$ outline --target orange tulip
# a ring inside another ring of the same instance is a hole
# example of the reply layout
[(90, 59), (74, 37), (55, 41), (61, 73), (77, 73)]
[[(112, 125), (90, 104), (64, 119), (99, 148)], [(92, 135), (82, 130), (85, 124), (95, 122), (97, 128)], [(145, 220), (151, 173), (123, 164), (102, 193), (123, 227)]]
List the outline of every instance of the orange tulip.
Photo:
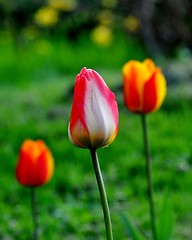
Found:
[(166, 81), (164, 76), (162, 73), (160, 68), (155, 66), (154, 62), (150, 59), (147, 59), (143, 62), (132, 60), (128, 62), (124, 65), (122, 70), (123, 76), (123, 84), (124, 100), (125, 104), (130, 111), (144, 114), (148, 113), (153, 112), (159, 109), (163, 102), (166, 95)]
[(54, 161), (51, 152), (42, 140), (32, 141), (34, 140), (25, 140), (21, 147), (18, 162), (16, 168), (16, 177), (19, 183), (23, 185), (28, 186), (35, 187), (40, 186), (48, 182), (51, 178), (53, 174), (54, 168)]

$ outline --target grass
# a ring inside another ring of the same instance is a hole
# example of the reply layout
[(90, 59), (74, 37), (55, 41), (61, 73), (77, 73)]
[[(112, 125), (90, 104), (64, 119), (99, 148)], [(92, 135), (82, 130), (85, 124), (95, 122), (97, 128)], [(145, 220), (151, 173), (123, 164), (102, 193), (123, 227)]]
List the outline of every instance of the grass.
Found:
[[(67, 132), (72, 98), (71, 89), (78, 71), (66, 70), (68, 65), (63, 66), (64, 71), (58, 74), (57, 64), (48, 56), (49, 65), (44, 64), (45, 57), (41, 60), (31, 55), (34, 49), (23, 53), (21, 61), (13, 60), (11, 55), (7, 64), (0, 61), (5, 67), (1, 73), (3, 77), (0, 95), (0, 110), (1, 114), (0, 121), (0, 141), (1, 171), (0, 184), (1, 188), (0, 195), (0, 239), (30, 239), (32, 226), (29, 193), (29, 189), (22, 187), (16, 182), (14, 174), (19, 149), (24, 139), (28, 138), (35, 139), (43, 139), (52, 151), (55, 161), (55, 173), (53, 179), (46, 185), (38, 189), (39, 217), (41, 239), (67, 240), (76, 239), (81, 240), (104, 239), (105, 234), (102, 214), (99, 197), (89, 151), (76, 148), (69, 142)], [(150, 142), (153, 160), (153, 172), (155, 195), (155, 205), (158, 216), (165, 195), (167, 194), (172, 207), (174, 222), (173, 240), (190, 239), (192, 235), (191, 226), (192, 177), (191, 172), (192, 166), (191, 133), (191, 94), (185, 94), (189, 87), (184, 85), (169, 89), (167, 98), (161, 110), (148, 116)], [(150, 231), (146, 190), (145, 169), (143, 154), (143, 148), (140, 117), (129, 113), (123, 104), (122, 95), (118, 87), (121, 82), (121, 62), (114, 68), (108, 64), (106, 68), (102, 65), (95, 65), (110, 87), (115, 90), (119, 106), (120, 116), (119, 132), (117, 138), (108, 148), (100, 149), (98, 153), (108, 195), (111, 211), (114, 235), (114, 239), (121, 240), (127, 239), (120, 215), (121, 212), (125, 213), (144, 234), (149, 238)], [(13, 73), (8, 71), (12, 60)], [(92, 60), (92, 64), (99, 63), (98, 59)], [(71, 67), (73, 56), (68, 60)], [(78, 68), (82, 64), (78, 64), (73, 68)], [(10, 50), (10, 55), (16, 52)], [(9, 81), (5, 81), (7, 74)], [(25, 62), (26, 56), (30, 56)], [(15, 76), (15, 81), (11, 78)], [(78, 62), (80, 54), (78, 53)]]
[(22, 84), (33, 81), (41, 81), (46, 78), (53, 79), (55, 76), (60, 77), (63, 75), (72, 74), (78, 72), (81, 68), (85, 66), (96, 69), (119, 69), (127, 61), (133, 58), (142, 60), (147, 54), (147, 52), (140, 42), (136, 39), (132, 37), (127, 38), (123, 33), (115, 33), (112, 44), (106, 47), (93, 44), (88, 35), (82, 35), (74, 44), (62, 38), (47, 38), (43, 37), (32, 40), (25, 39), (22, 43), (14, 44), (13, 40), (1, 38), (1, 31), (0, 34), (0, 50), (3, 57), (0, 60), (0, 75), (1, 83)]

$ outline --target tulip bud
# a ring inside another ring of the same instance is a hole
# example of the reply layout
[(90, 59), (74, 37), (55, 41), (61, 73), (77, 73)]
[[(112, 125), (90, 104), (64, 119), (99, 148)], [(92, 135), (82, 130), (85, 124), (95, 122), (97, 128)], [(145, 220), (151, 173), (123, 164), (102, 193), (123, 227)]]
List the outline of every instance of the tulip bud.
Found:
[(156, 67), (152, 60), (146, 59), (143, 63), (133, 60), (128, 62), (124, 65), (122, 70), (123, 74), (123, 84), (124, 100), (125, 104), (130, 111), (144, 114), (148, 113), (153, 112), (159, 109), (163, 102), (166, 95), (166, 82), (165, 78), (160, 69), (160, 68)]
[(25, 186), (34, 187), (40, 186), (48, 182), (51, 178), (53, 174), (54, 168), (54, 161), (51, 152), (42, 140), (33, 141), (31, 140), (25, 140), (21, 147), (18, 162), (16, 168), (16, 177), (19, 183)]
[(74, 95), (71, 114), (69, 126), (68, 131), (69, 138), (72, 143), (78, 147), (85, 148), (94, 149), (106, 146), (113, 142), (117, 134), (118, 128), (118, 108), (114, 93), (110, 91), (106, 84), (100, 75), (96, 71), (89, 69), (83, 68), (78, 76), (77, 74), (74, 90)]

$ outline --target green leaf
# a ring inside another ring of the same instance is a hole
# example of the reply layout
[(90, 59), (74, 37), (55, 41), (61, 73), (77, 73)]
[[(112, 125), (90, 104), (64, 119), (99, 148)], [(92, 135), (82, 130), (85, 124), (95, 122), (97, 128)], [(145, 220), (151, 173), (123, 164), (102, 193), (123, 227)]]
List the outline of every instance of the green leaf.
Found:
[(158, 240), (171, 240), (172, 238), (173, 220), (171, 206), (168, 198), (167, 195), (164, 199), (162, 208), (158, 219), (157, 226), (157, 236)]
[(125, 227), (126, 233), (131, 240), (147, 240), (144, 237), (140, 232), (132, 223), (129, 218), (122, 213), (120, 213), (120, 214), (122, 221), (123, 222)]

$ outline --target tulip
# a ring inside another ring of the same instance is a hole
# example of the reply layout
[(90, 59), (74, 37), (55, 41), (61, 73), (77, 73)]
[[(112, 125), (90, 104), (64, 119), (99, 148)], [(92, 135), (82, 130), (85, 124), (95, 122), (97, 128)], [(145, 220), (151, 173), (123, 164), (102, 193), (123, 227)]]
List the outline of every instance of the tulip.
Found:
[(48, 182), (51, 178), (53, 174), (54, 166), (54, 161), (51, 152), (42, 140), (33, 141), (31, 140), (25, 140), (21, 147), (18, 162), (16, 168), (16, 177), (19, 183), (25, 186), (34, 187), (40, 186)]
[(147, 189), (149, 204), (151, 225), (153, 240), (157, 240), (156, 225), (156, 217), (154, 204), (152, 175), (151, 158), (149, 141), (148, 132), (148, 127), (146, 119), (146, 114), (156, 111), (160, 108), (166, 95), (166, 81), (164, 76), (159, 68), (155, 66), (155, 65), (151, 59), (146, 59), (143, 63), (133, 60), (128, 62), (124, 65), (122, 70), (123, 76), (123, 84), (124, 100), (125, 104), (129, 110), (133, 112), (140, 113), (142, 122), (143, 137), (144, 145), (144, 149), (146, 164)]
[(103, 210), (106, 232), (107, 240), (113, 240), (112, 226), (111, 221), (106, 192), (100, 168), (98, 157), (96, 152), (97, 148), (108, 146), (115, 138), (117, 134), (118, 128), (118, 108), (114, 93), (112, 93), (100, 75), (95, 71), (91, 69), (82, 68), (81, 73), (77, 75), (74, 90), (74, 97), (72, 107), (71, 115), (68, 130), (69, 139), (75, 146), (83, 148), (88, 148), (90, 152), (94, 169), (99, 191)]
[(78, 76), (77, 74), (74, 90), (74, 96), (69, 126), (68, 131), (69, 138), (72, 143), (78, 147), (84, 148), (95, 149), (106, 146), (113, 142), (117, 134), (118, 128), (118, 108), (114, 93), (112, 93), (100, 75), (95, 71), (91, 69), (83, 68)]
[(163, 102), (166, 94), (166, 81), (164, 76), (162, 73), (160, 68), (156, 67), (152, 60), (147, 59), (143, 62), (132, 60), (128, 62), (124, 65), (122, 70), (123, 74), (123, 83), (124, 101), (126, 106), (130, 111), (144, 114), (148, 113), (153, 112), (159, 109)]

